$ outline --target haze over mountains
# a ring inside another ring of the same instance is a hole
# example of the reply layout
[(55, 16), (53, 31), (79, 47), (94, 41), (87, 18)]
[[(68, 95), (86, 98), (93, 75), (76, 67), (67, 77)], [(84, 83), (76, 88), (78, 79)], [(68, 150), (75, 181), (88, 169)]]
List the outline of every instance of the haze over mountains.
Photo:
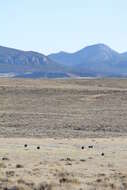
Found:
[[(51, 74), (51, 78), (53, 74), (56, 76), (62, 74), (60, 75), (64, 75), (62, 66), (56, 63), (46, 56), (42, 54), (36, 52), (28, 51), (23, 51), (10, 48), (8, 48), (0, 46), (0, 70), (1, 76), (6, 76), (6, 75), (10, 76), (23, 77), (36, 77), (34, 78), (43, 77), (49, 77), (47, 76)], [(9, 72), (10, 74), (10, 75), (8, 74)]]
[(105, 44), (97, 44), (90, 46), (86, 47), (74, 53), (60, 52), (55, 54), (51, 54), (47, 56), (36, 52), (30, 51), (23, 51), (4, 47), (0, 46), (0, 70), (1, 76), (7, 76), (35, 78), (45, 77), (49, 78), (53, 78), (72, 77), (70, 76), (77, 77), (111, 77), (115, 76), (120, 77), (127, 77), (127, 52), (121, 54), (113, 50)]
[(73, 68), (73, 72), (82, 76), (86, 74), (87, 76), (87, 74), (91, 76), (126, 76), (127, 74), (127, 53), (125, 53), (121, 54), (111, 49), (111, 48), (104, 44), (96, 44), (98, 45), (94, 45), (86, 47), (74, 53), (70, 53), (62, 52), (55, 54), (53, 54), (49, 55), (49, 58), (61, 64), (62, 65), (67, 66), (67, 65), (71, 68)]

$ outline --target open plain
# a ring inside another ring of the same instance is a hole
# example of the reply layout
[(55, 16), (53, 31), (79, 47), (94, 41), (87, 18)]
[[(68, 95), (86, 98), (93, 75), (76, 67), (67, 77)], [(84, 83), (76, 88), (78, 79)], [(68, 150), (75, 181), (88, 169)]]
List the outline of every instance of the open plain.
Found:
[(13, 79), (1, 78), (0, 81), (0, 165), (0, 189), (5, 190), (86, 190), (102, 190), (108, 189), (123, 190), (127, 189), (127, 116), (127, 79), (87, 79), (49, 80)]
[(57, 80), (34, 80), (10, 79), (0, 79), (0, 137), (34, 137), (72, 137), (74, 138), (90, 136), (90, 137), (107, 136), (114, 136), (125, 135), (127, 131), (127, 79), (83, 79)]

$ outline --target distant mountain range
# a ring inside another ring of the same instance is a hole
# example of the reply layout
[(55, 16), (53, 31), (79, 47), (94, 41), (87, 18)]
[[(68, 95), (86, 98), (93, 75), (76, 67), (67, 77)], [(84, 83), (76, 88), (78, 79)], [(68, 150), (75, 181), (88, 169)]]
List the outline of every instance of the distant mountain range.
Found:
[(0, 46), (0, 76), (4, 76), (9, 75), (7, 76), (24, 77), (28, 78), (30, 77), (34, 78), (43, 77), (50, 77), (51, 75), (51, 78), (55, 76), (57, 77), (64, 76), (62, 77), (67, 77), (69, 76), (65, 73), (64, 72), (64, 67), (57, 63), (52, 60), (46, 56), (42, 54), (36, 52), (28, 51), (23, 51), (10, 48), (8, 48)]
[(36, 52), (30, 51), (23, 51), (5, 47), (0, 46), (0, 76), (20, 77), (31, 78), (37, 78), (44, 77), (51, 78), (76, 77), (127, 77), (127, 52), (121, 54), (113, 50), (105, 44), (98, 44), (86, 47), (74, 53), (60, 52), (55, 54), (51, 54), (47, 56)]
[(77, 52), (73, 53), (60, 52), (56, 54), (52, 54), (48, 56), (51, 59), (56, 62), (64, 66), (68, 66), (72, 72), (80, 76), (86, 76), (84, 75), (93, 76), (127, 76), (127, 53), (123, 53), (121, 54), (111, 49), (111, 48), (104, 44), (96, 44), (98, 45), (94, 45), (86, 47)]

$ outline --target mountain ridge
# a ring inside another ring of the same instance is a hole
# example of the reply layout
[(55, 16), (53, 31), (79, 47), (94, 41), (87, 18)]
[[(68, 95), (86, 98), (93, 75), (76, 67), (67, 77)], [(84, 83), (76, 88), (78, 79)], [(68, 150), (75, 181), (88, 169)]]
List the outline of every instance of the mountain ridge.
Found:
[(100, 76), (125, 76), (127, 72), (127, 54), (125, 51), (123, 54), (116, 51), (112, 49), (108, 46), (104, 44), (100, 43), (101, 44), (97, 44), (90, 46), (88, 46), (76, 52), (70, 54), (65, 52), (61, 54), (62, 53), (50, 54), (48, 57), (53, 60), (64, 66), (73, 67), (72, 69), (74, 73), (84, 77), (87, 72), (91, 77), (91, 75)]
[[(60, 62), (62, 63), (60, 59), (59, 61), (59, 57), (61, 59), (62, 57), (60, 56), (72, 56), (70, 57), (74, 56), (75, 59), (75, 56), (79, 56), (78, 61), (78, 65), (79, 63), (79, 58), (81, 57), (85, 59), (86, 57), (86, 50), (87, 52), (87, 57), (90, 53), (94, 54), (101, 53), (98, 51), (100, 51), (104, 50), (102, 51), (109, 53), (107, 52), (112, 52), (114, 54), (118, 56), (120, 54), (116, 51), (115, 51), (108, 46), (104, 44), (98, 43), (100, 44), (90, 45), (92, 46), (87, 46), (84, 48), (73, 53), (69, 53), (67, 52), (61, 51), (57, 53), (49, 54), (48, 57), (55, 61), (60, 63)], [(74, 62), (72, 64), (76, 62), (74, 60)], [(65, 63), (63, 64), (67, 64), (69, 63)], [(58, 60), (57, 58), (58, 56)], [(67, 59), (66, 61), (68, 61)]]
[(112, 49), (108, 46), (102, 43), (89, 46), (77, 51), (73, 53), (69, 53), (64, 51), (61, 51), (57, 53), (51, 54), (47, 56), (41, 53), (34, 51), (27, 51), (1, 46), (0, 47), (0, 73), (14, 73), (16, 77), (34, 78), (38, 78), (42, 77), (53, 78), (67, 77), (74, 76), (82, 77), (87, 76), (108, 76), (127, 76), (127, 52), (120, 53)]
[[(6, 47), (0, 46), (0, 73), (15, 73), (16, 76), (26, 76), (27, 73), (38, 73), (42, 72), (43, 74), (41, 75), (46, 76), (46, 73), (56, 73), (58, 74), (59, 72), (63, 74), (64, 72), (63, 66), (60, 65), (54, 61), (50, 60), (50, 58), (49, 58), (43, 54), (37, 52), (31, 51), (24, 51)], [(40, 77), (40, 74), (39, 75)]]

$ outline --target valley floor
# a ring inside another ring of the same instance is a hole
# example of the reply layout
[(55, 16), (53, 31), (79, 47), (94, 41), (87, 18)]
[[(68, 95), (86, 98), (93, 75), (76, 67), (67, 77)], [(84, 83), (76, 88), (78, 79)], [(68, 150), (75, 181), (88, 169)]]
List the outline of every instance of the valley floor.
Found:
[(83, 79), (53, 80), (9, 79), (5, 78), (1, 78), (0, 81), (0, 137), (49, 137), (66, 138), (97, 137), (122, 136), (127, 134), (127, 79)]
[(54, 80), (9, 79), (5, 78), (0, 78), (0, 189), (3, 190), (88, 190), (108, 190), (112, 189), (119, 190), (123, 190), (127, 189), (127, 103), (127, 79), (84, 79)]
[[(121, 190), (127, 189), (127, 138), (118, 138), (101, 138), (69, 139), (55, 139), (51, 138), (39, 139), (32, 138), (28, 139), (24, 138), (9, 138), (11, 139), (1, 138), (0, 141), (0, 189), (5, 190), (58, 190), (99, 190), (97, 189), (104, 190), (109, 190), (113, 189), (118, 190), (123, 189)], [(24, 147), (24, 144), (27, 144), (27, 147)], [(94, 146), (90, 149), (89, 146)], [(41, 149), (37, 149), (38, 146)]]

